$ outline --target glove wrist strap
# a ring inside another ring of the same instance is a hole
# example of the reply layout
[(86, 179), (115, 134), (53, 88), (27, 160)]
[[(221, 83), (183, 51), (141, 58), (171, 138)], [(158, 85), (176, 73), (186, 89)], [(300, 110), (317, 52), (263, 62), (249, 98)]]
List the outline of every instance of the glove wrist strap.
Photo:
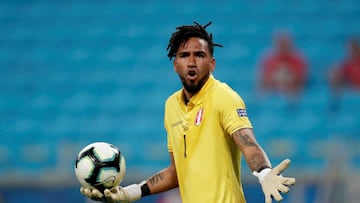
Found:
[(263, 181), (265, 177), (271, 170), (270, 168), (266, 168), (264, 169), (259, 172), (254, 171), (253, 174), (253, 175), (257, 177), (260, 183), (260, 185)]
[(142, 197), (142, 194), (140, 185), (136, 184), (132, 184), (132, 185), (127, 186), (123, 188), (127, 193), (130, 201), (132, 202), (138, 200)]
[(151, 193), (147, 183), (146, 182), (145, 180), (144, 182), (140, 183), (141, 191), (141, 197), (145, 197), (146, 196), (151, 195)]

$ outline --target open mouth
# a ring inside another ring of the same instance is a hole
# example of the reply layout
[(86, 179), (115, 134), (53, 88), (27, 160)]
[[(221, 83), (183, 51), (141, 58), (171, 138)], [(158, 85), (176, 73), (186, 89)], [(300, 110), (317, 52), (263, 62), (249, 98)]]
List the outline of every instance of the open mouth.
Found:
[(197, 76), (197, 75), (196, 71), (192, 70), (190, 70), (189, 72), (188, 70), (187, 78), (191, 80), (195, 80)]

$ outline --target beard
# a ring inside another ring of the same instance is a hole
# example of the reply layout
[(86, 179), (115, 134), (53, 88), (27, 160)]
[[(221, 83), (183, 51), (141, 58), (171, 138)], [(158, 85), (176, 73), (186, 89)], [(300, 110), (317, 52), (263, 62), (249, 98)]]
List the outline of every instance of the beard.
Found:
[(203, 86), (209, 77), (210, 74), (208, 74), (202, 77), (198, 80), (185, 80), (187, 79), (179, 74), (179, 77), (182, 83), (183, 87), (187, 92), (191, 94), (195, 94), (200, 91), (200, 90)]

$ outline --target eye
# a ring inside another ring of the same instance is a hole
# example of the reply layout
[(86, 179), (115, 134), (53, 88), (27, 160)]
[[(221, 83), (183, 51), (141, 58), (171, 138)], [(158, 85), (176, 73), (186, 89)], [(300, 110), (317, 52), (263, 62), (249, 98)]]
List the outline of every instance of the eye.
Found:
[(194, 55), (199, 58), (204, 58), (205, 56), (206, 55), (202, 52), (198, 52)]
[(187, 53), (180, 53), (179, 56), (181, 58), (185, 58), (189, 56), (189, 54)]

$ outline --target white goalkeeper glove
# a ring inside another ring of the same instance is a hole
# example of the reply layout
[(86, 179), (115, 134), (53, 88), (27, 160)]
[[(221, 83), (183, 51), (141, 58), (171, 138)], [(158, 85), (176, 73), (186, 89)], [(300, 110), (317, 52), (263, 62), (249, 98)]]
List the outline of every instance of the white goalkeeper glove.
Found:
[(272, 201), (272, 196), (276, 201), (280, 201), (283, 199), (280, 193), (286, 193), (290, 190), (288, 186), (295, 184), (295, 178), (291, 177), (283, 177), (280, 173), (284, 171), (290, 165), (290, 161), (289, 159), (285, 159), (285, 160), (275, 167), (273, 169), (267, 168), (259, 172), (253, 172), (253, 174), (257, 177), (258, 177), (260, 183), (265, 197), (265, 203), (271, 203)]
[(104, 194), (102, 193), (97, 189), (86, 187), (82, 187), (80, 188), (80, 192), (85, 196), (91, 199), (96, 201), (100, 201), (108, 203), (130, 203), (140, 199), (142, 196), (141, 185), (137, 184), (133, 184), (125, 187), (117, 186), (116, 186), (110, 189), (106, 189), (104, 190)]

